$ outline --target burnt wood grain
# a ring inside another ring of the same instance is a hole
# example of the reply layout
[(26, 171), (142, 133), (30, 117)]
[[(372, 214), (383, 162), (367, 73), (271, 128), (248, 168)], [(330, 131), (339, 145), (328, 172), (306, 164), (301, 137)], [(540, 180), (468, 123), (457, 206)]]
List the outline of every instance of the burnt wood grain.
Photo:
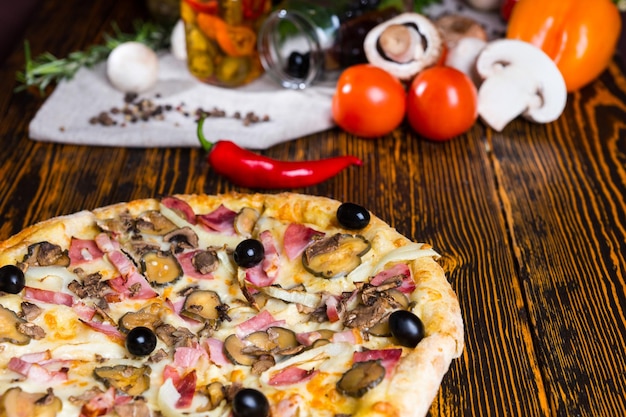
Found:
[[(626, 144), (626, 78), (618, 59), (596, 82), (569, 97), (565, 114), (556, 122), (541, 126), (517, 119), (499, 134), (479, 122), (469, 132), (447, 143), (433, 143), (420, 138), (405, 125), (379, 140), (362, 139), (335, 129), (297, 139), (262, 152), (278, 159), (313, 159), (349, 153), (360, 157), (365, 162), (320, 185), (295, 191), (360, 203), (413, 240), (431, 243), (442, 256), (440, 260), (460, 300), (466, 327), (466, 347), (462, 357), (454, 361), (431, 408), (431, 416), (626, 416)], [(249, 190), (238, 188), (215, 174), (198, 148), (138, 149), (75, 146), (34, 142), (28, 138), (28, 124), (46, 98), (32, 92), (14, 93), (16, 71), (23, 69), (23, 49), (15, 47), (0, 69), (0, 223), (0, 240), (32, 224), (53, 217), (124, 201), (180, 193), (218, 193)], [(61, 57), (99, 42), (115, 22), (124, 31), (132, 30), (133, 20), (148, 16), (140, 0), (44, 1), (28, 20), (25, 34), (34, 55), (47, 51)]]

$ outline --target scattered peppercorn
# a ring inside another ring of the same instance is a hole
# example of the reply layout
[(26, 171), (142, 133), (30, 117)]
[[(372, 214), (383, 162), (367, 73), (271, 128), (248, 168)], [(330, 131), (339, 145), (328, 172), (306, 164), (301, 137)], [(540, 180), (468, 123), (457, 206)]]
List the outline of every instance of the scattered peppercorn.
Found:
[[(198, 108), (192, 111), (186, 108), (185, 103), (180, 103), (179, 105), (165, 104), (158, 104), (148, 98), (142, 98), (136, 93), (125, 93), (123, 100), (124, 104), (120, 107), (113, 107), (108, 111), (101, 112), (97, 115), (90, 118), (89, 123), (93, 125), (110, 126), (118, 126), (125, 127), (128, 123), (147, 122), (153, 120), (164, 120), (166, 117), (166, 113), (174, 111), (186, 117), (194, 116), (196, 121), (204, 117), (221, 118), (229, 118), (240, 120), (245, 127), (255, 123), (271, 121), (269, 115), (258, 115), (253, 112), (247, 112), (243, 117), (241, 111), (236, 111), (232, 115), (228, 115), (225, 110), (215, 107), (208, 109)], [(160, 98), (161, 96), (158, 92), (154, 98)]]

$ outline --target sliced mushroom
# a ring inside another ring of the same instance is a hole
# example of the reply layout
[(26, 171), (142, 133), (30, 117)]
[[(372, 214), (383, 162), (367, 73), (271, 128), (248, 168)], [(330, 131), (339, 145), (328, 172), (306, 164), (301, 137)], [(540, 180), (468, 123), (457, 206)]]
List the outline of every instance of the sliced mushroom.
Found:
[(213, 322), (224, 318), (223, 314), (224, 305), (223, 305), (219, 296), (216, 292), (209, 290), (195, 290), (187, 295), (180, 314), (191, 319), (203, 322)]
[(161, 305), (157, 303), (153, 303), (135, 312), (127, 312), (119, 319), (118, 324), (119, 329), (124, 332), (127, 332), (136, 327), (146, 327), (154, 331), (162, 322), (161, 317), (163, 313), (163, 309)]
[(169, 324), (165, 323), (158, 326), (155, 330), (157, 337), (163, 341), (168, 346), (176, 348), (181, 347), (191, 347), (198, 342), (198, 336), (185, 327), (179, 327), (177, 328)]
[(223, 347), (224, 353), (227, 358), (236, 364), (247, 366), (252, 366), (254, 362), (259, 358), (255, 355), (243, 353), (243, 351), (246, 345), (236, 334), (232, 334), (225, 339)]
[(297, 341), (296, 334), (291, 330), (283, 327), (273, 326), (268, 328), (266, 332), (268, 334), (269, 338), (275, 345), (275, 353), (282, 355), (291, 355), (299, 352), (305, 348)]
[(38, 306), (36, 304), (25, 301), (24, 300), (21, 304), (21, 310), (22, 312), (21, 317), (22, 317), (27, 320), (33, 320), (37, 317), (42, 313), (42, 309)]
[(128, 365), (117, 365), (110, 367), (108, 366), (95, 368), (94, 373), (95, 377), (100, 380), (108, 387), (113, 387), (131, 396), (138, 396), (150, 388), (150, 379), (149, 375), (151, 371), (150, 366), (135, 367)]
[(162, 286), (174, 283), (183, 276), (183, 272), (176, 258), (171, 252), (159, 251), (151, 251), (142, 255), (140, 263), (142, 272), (151, 284), (158, 286)]
[(208, 400), (207, 404), (196, 411), (200, 412), (205, 412), (210, 411), (216, 408), (222, 401), (226, 399), (225, 393), (225, 389), (222, 383), (215, 381), (205, 386), (198, 389), (198, 392), (205, 395)]
[(0, 398), (0, 417), (20, 417), (24, 416), (33, 417), (55, 417), (62, 408), (62, 403), (60, 399), (53, 394), (52, 389), (48, 389), (47, 393), (31, 393), (24, 391), (18, 387), (13, 387), (4, 392)]
[(485, 122), (495, 130), (500, 131), (511, 121), (520, 115), (536, 123), (548, 123), (557, 119), (562, 113), (566, 105), (567, 93), (565, 82), (555, 63), (542, 50), (527, 42), (510, 39), (502, 39), (489, 43), (478, 56), (476, 67), (478, 73), (484, 81), (478, 91), (478, 113)]
[(370, 243), (363, 237), (359, 235), (339, 234), (322, 239), (316, 241), (312, 244), (303, 252), (302, 259), (304, 268), (312, 274), (326, 278), (332, 278), (346, 275), (361, 264), (361, 257), (367, 253), (371, 247)]
[(208, 250), (200, 250), (196, 252), (192, 258), (192, 264), (197, 271), (202, 274), (208, 274), (215, 271), (219, 265), (219, 258), (215, 250), (210, 249)]
[(190, 249), (198, 247), (199, 241), (198, 236), (190, 227), (186, 226), (184, 227), (172, 230), (163, 237), (164, 241), (174, 243), (176, 248), (183, 249), (188, 248)]
[(339, 392), (345, 395), (358, 398), (362, 396), (369, 390), (378, 385), (384, 378), (386, 373), (385, 368), (381, 365), (380, 361), (371, 360), (367, 361), (354, 363), (350, 370), (344, 373), (336, 385)]
[(46, 241), (35, 243), (28, 246), (27, 253), (22, 262), (32, 266), (62, 266), (67, 267), (70, 263), (70, 259), (67, 250), (63, 250), (60, 246)]
[(18, 345), (25, 345), (29, 343), (32, 338), (26, 334), (22, 333), (18, 330), (20, 326), (29, 323), (17, 316), (15, 312), (0, 305), (0, 342), (6, 342)]
[(116, 234), (125, 234), (132, 230), (135, 226), (135, 222), (133, 218), (128, 211), (121, 213), (115, 217), (103, 220), (98, 220), (97, 223), (100, 228), (104, 231), (109, 232)]
[(136, 228), (143, 233), (153, 235), (163, 235), (173, 231), (178, 227), (160, 212), (156, 210), (150, 210), (140, 215), (136, 221)]
[(247, 346), (242, 349), (246, 353), (255, 354), (255, 352), (265, 353), (266, 354), (270, 352), (276, 348), (277, 344), (273, 341), (271, 339), (269, 335), (266, 331), (256, 331), (245, 337), (245, 342), (247, 342)]
[(247, 238), (251, 237), (254, 227), (260, 216), (260, 213), (256, 210), (249, 207), (245, 207), (240, 210), (235, 219), (234, 224), (235, 231), (239, 234)]
[(436, 26), (425, 16), (415, 13), (403, 13), (388, 20), (376, 26), (367, 33), (364, 42), (364, 49), (368, 62), (384, 69), (401, 80), (408, 81), (423, 69), (433, 65), (439, 60), (443, 52), (444, 41)]

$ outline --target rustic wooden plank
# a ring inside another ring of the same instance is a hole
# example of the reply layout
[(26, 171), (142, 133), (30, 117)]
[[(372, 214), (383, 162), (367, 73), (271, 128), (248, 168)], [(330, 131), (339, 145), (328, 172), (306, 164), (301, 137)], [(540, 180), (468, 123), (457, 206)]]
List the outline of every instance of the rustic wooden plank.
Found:
[(571, 96), (566, 113), (556, 123), (546, 126), (535, 126), (518, 121), (502, 134), (493, 135), (494, 161), (509, 227), (511, 231), (526, 303), (534, 325), (533, 336), (553, 415), (605, 416), (626, 416), (626, 357), (624, 353), (626, 346), (626, 277), (626, 174), (624, 156), (626, 152), (626, 107), (625, 100), (626, 84), (622, 72), (614, 64), (601, 81)]
[[(462, 358), (454, 362), (431, 411), (432, 416), (587, 415), (624, 415), (624, 400), (617, 394), (624, 390), (624, 304), (625, 205), (624, 82), (623, 70), (614, 66), (601, 82), (575, 96), (566, 116), (550, 127), (537, 127), (518, 120), (503, 135), (495, 135), (478, 123), (466, 136), (445, 144), (427, 143), (403, 128), (380, 140), (363, 140), (334, 129), (277, 146), (262, 153), (281, 159), (313, 159), (349, 153), (364, 159), (363, 167), (352, 167), (326, 183), (298, 190), (362, 204), (412, 239), (429, 242), (443, 255), (441, 260), (460, 299), (467, 328), (467, 346)], [(26, 126), (43, 100), (24, 94), (0, 96), (0, 138), (6, 151), (0, 157), (0, 240), (34, 222), (58, 215), (117, 202), (176, 193), (244, 191), (216, 175), (198, 149), (131, 149), (70, 146), (30, 142)], [(62, 56), (100, 41), (114, 20), (127, 30), (135, 16), (145, 14), (141, 2), (113, 1), (46, 3), (27, 30), (35, 54), (47, 50)], [(19, 66), (20, 52), (15, 52), (0, 70), (2, 91), (13, 91), (12, 75)]]

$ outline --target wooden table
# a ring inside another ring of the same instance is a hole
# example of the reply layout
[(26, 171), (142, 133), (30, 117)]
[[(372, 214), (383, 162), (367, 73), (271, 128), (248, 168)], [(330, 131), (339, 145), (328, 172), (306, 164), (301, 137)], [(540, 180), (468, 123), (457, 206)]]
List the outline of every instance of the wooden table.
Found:
[[(617, 59), (595, 83), (570, 96), (566, 111), (556, 123), (538, 126), (518, 119), (499, 134), (478, 123), (465, 135), (447, 143), (433, 143), (423, 140), (404, 127), (379, 140), (364, 140), (334, 129), (271, 148), (264, 154), (281, 159), (313, 159), (337, 153), (352, 153), (364, 159), (364, 166), (347, 172), (323, 184), (298, 191), (361, 203), (414, 240), (431, 242), (442, 255), (442, 263), (460, 300), (466, 327), (466, 348), (462, 357), (454, 362), (430, 411), (433, 416), (625, 416), (626, 405), (626, 79)], [(0, 154), (0, 240), (31, 224), (54, 216), (128, 200), (177, 193), (217, 193), (239, 189), (213, 173), (198, 149), (136, 149), (69, 146), (34, 142), (28, 138), (28, 124), (44, 100), (29, 93), (14, 94), (14, 73), (23, 67), (24, 55), (18, 47), (0, 69), (0, 138), (3, 150)], [(31, 17), (25, 34), (35, 55), (48, 50), (59, 57), (102, 41), (102, 33), (110, 31), (112, 21), (129, 31), (133, 20), (146, 14), (143, 4), (137, 0), (68, 1), (43, 2)]]

